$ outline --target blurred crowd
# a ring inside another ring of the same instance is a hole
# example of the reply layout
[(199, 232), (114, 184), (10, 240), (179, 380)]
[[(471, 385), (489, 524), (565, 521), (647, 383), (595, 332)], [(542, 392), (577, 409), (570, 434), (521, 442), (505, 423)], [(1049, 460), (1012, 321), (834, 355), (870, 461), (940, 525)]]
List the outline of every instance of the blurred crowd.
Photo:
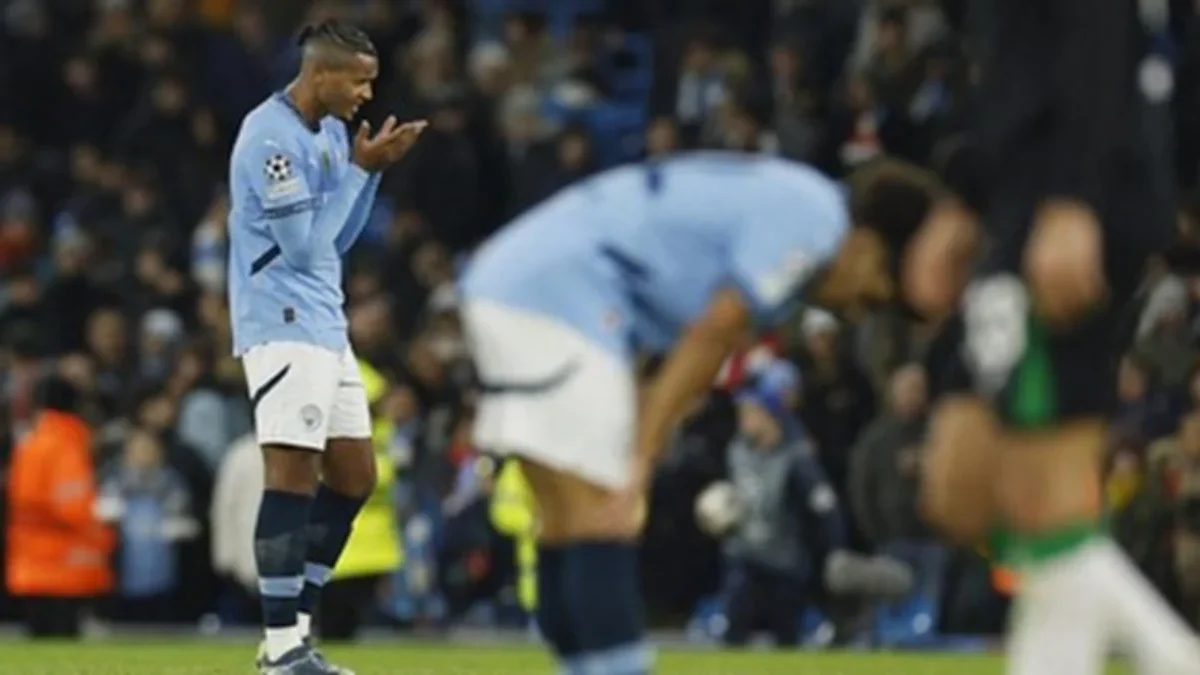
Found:
[[(470, 442), (472, 382), (455, 313), (455, 271), (474, 245), (514, 215), (567, 184), (612, 164), (694, 148), (726, 148), (777, 154), (809, 162), (836, 177), (884, 153), (935, 165), (969, 120), (973, 79), (964, 0), (291, 0), (0, 0), (0, 458), (7, 600), (0, 594), (0, 619), (17, 616), (17, 597), (64, 593), (97, 598), (95, 613), (113, 621), (253, 621), (253, 560), (248, 549), (260, 472), (241, 366), (232, 358), (225, 284), (228, 150), (242, 116), (293, 76), (298, 60), (292, 37), (301, 24), (339, 15), (365, 27), (379, 48), (382, 72), (366, 117), (426, 118), (431, 125), (409, 158), (386, 176), (370, 225), (348, 260), (346, 290), (351, 336), (370, 388), (382, 479), (329, 593), (331, 624), (445, 625), (449, 621), (521, 621), (521, 585), (530, 565), (525, 529), (494, 502), (511, 484)], [(839, 499), (851, 547), (868, 552), (907, 542), (932, 542), (914, 507), (928, 375), (919, 361), (926, 336), (891, 315), (851, 332), (828, 315), (810, 311), (768, 338), (760, 348), (800, 366), (795, 416)], [(1200, 374), (1196, 367), (1200, 281), (1161, 274), (1148, 281), (1137, 344), (1121, 363), (1121, 412), (1106, 490), (1114, 527), (1145, 569), (1190, 617), (1200, 619)], [(692, 513), (696, 494), (728, 472), (723, 453), (737, 423), (731, 396), (748, 364), (734, 358), (714, 395), (683, 429), (658, 478), (647, 528), (644, 582), (655, 615), (675, 626), (721, 588), (723, 565), (718, 543), (699, 531)], [(932, 622), (945, 633), (998, 630), (1005, 606), (983, 559), (969, 550), (937, 555)], [(1178, 67), (1175, 108), (1181, 185), (1193, 195), (1200, 159), (1200, 7), (1176, 1), (1169, 31), (1154, 37)], [(14, 541), (60, 524), (25, 518), (21, 509), (47, 501), (60, 517), (87, 530), (85, 548), (100, 558), (95, 573), (66, 590), (35, 573)], [(12, 450), (41, 447), (37, 466), (17, 467)], [(1199, 210), (1183, 205), (1180, 226), (1200, 233)]]

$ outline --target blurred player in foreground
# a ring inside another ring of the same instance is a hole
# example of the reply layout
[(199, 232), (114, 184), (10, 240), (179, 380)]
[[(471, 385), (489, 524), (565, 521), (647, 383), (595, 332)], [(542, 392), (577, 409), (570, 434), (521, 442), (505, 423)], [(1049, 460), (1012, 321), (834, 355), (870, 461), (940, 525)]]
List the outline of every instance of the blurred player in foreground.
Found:
[[(956, 313), (942, 340), (943, 395), (933, 411), (923, 479), (925, 511), (939, 527), (965, 544), (990, 538), (994, 554), (1019, 573), (1018, 602), (1009, 636), (1009, 672), (1013, 675), (1099, 675), (1113, 646), (1127, 649), (1144, 675), (1200, 673), (1200, 645), (1114, 542), (1102, 533), (1098, 485), (1117, 393), (1116, 366), (1133, 333), (1125, 314), (1152, 257), (1166, 246), (1174, 228), (1174, 193), (1166, 121), (1155, 116), (1170, 92), (1169, 67), (1147, 50), (1135, 0), (1045, 0), (1029, 1), (998, 0), (977, 6), (988, 11), (982, 97), (976, 122), (981, 188), (969, 208), (943, 205), (914, 246), (906, 276), (907, 298), (928, 316)], [(976, 262), (974, 248), (986, 239), (986, 249)]]
[(342, 259), (365, 227), (382, 171), (402, 157), (423, 129), (423, 123), (399, 125), (390, 117), (373, 137), (365, 121), (350, 141), (345, 124), (370, 97), (379, 65), (374, 47), (363, 32), (339, 22), (326, 22), (303, 31), (301, 73), (285, 91), (275, 94), (245, 117), (231, 157), (231, 251), (229, 287), (235, 354), (242, 358), (254, 410), (256, 434), (265, 459), (265, 486), (254, 537), (265, 631), (258, 667), (272, 675), (319, 675), (348, 672), (328, 664), (310, 644), (310, 624), (319, 596), (347, 540), (353, 521), (376, 481), (368, 404), (357, 363), (350, 346), (343, 308)]
[[(757, 330), (782, 322), (802, 297), (854, 317), (870, 306), (896, 300), (895, 268), (909, 238), (925, 217), (937, 182), (913, 168), (889, 162), (878, 163), (850, 179), (849, 194), (811, 168), (773, 158), (727, 153), (696, 153), (650, 164), (613, 169), (565, 190), (525, 214), (483, 245), (462, 278), (463, 320), (483, 391), (475, 429), (478, 446), (518, 457), (541, 510), (538, 625), (567, 672), (637, 675), (652, 671), (652, 654), (644, 644), (636, 542), (640, 526), (639, 510), (654, 464), (680, 418), (712, 385), (727, 355), (748, 343)], [(666, 353), (665, 361), (643, 395), (638, 395), (635, 365), (639, 352)]]

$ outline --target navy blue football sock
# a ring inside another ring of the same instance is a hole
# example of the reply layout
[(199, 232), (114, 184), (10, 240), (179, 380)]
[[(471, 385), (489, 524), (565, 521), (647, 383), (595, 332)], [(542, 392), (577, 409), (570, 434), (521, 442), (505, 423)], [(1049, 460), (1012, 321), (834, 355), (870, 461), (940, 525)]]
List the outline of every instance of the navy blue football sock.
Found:
[(307, 495), (268, 489), (264, 492), (255, 529), (255, 554), (259, 575), (259, 587), (265, 627), (269, 629), (294, 626), (297, 622), (298, 600), (303, 584), (304, 562), (307, 548), (306, 527), (312, 498)]
[(299, 598), (298, 611), (311, 615), (319, 602), (322, 589), (332, 575), (332, 571), (349, 538), (354, 521), (366, 499), (347, 496), (333, 490), (322, 483), (313, 500), (306, 529), (307, 543), (307, 557), (303, 568), (304, 586)]
[(570, 623), (580, 652), (575, 656), (562, 659), (568, 672), (601, 672), (612, 675), (644, 675), (650, 672), (653, 655), (643, 641), (644, 623), (637, 547), (633, 544), (618, 542), (587, 542), (564, 547), (564, 575)]
[(537, 573), (538, 584), (537, 607), (537, 621), (539, 630), (542, 636), (560, 658), (567, 658), (579, 653), (578, 641), (574, 636), (570, 621), (571, 617), (567, 605), (568, 600), (564, 574), (565, 551), (562, 547), (542, 545), (538, 548)]

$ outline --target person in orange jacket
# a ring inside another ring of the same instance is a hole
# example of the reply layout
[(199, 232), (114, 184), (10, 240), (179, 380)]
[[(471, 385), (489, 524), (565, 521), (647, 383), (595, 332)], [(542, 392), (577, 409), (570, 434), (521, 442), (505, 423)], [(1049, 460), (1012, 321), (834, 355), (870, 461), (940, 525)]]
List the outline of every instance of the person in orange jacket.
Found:
[(13, 452), (9, 474), (6, 579), (7, 591), (20, 603), (28, 630), (33, 637), (78, 637), (84, 607), (88, 601), (111, 591), (113, 580), (110, 556), (115, 545), (115, 533), (95, 515), (96, 489), (92, 452), (92, 431), (77, 413), (80, 396), (71, 384), (55, 376), (41, 382), (34, 426)]

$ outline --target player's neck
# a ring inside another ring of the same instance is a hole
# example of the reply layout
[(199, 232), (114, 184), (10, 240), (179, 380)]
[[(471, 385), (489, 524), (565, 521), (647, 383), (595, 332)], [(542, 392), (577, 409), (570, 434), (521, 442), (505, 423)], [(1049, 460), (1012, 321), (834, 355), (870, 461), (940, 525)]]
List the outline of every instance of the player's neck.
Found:
[(284, 95), (292, 106), (310, 127), (317, 127), (325, 113), (314, 92), (300, 79), (294, 81), (285, 88)]

